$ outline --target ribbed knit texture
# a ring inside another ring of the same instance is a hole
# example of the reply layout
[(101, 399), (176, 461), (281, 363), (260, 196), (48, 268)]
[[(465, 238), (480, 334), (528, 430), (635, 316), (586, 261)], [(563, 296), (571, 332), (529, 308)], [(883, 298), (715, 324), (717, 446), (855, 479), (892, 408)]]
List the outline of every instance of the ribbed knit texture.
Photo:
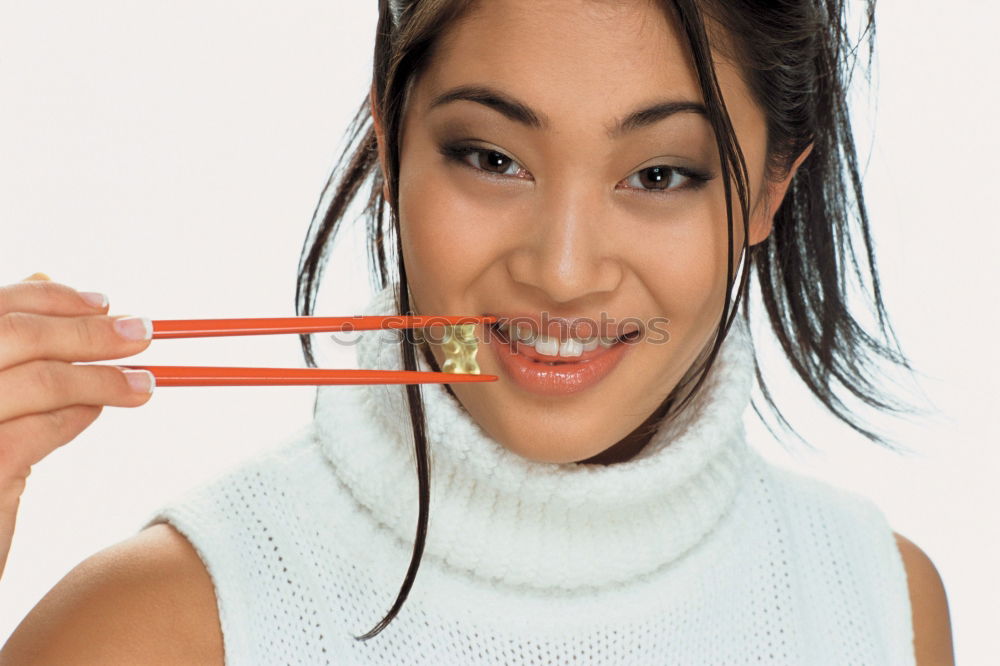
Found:
[[(737, 319), (693, 408), (659, 432), (636, 459), (608, 466), (533, 462), (512, 453), (488, 436), (442, 385), (422, 385), (432, 468), (429, 534), (415, 583), (399, 615), (378, 636), (363, 642), (352, 639), (376, 625), (394, 600), (410, 558), (417, 518), (417, 482), (405, 390), (401, 385), (318, 387), (315, 421), (275, 447), (156, 511), (144, 526), (168, 520), (194, 543), (215, 584), (228, 664), (532, 664), (683, 664), (880, 664), (905, 666), (914, 663), (906, 574), (886, 518), (870, 500), (767, 463), (747, 444), (742, 420), (754, 379), (751, 351), (744, 324)], [(357, 350), (360, 367), (401, 369), (397, 332), (362, 333)], [(394, 314), (389, 290), (376, 294), (366, 314)], [(420, 370), (431, 370), (419, 355)]]

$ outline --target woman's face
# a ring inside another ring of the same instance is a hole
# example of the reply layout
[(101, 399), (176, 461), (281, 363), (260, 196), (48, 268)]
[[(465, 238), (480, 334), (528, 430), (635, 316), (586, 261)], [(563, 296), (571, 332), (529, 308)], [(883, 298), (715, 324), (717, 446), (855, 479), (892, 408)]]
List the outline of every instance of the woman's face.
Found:
[[(490, 436), (515, 453), (535, 461), (566, 462), (585, 460), (610, 448), (647, 419), (712, 342), (726, 296), (727, 230), (725, 199), (716, 144), (708, 120), (696, 110), (703, 102), (693, 65), (682, 46), (683, 37), (652, 2), (493, 0), (480, 3), (443, 37), (427, 70), (412, 88), (403, 119), (398, 200), (404, 260), (416, 314), (491, 314), (528, 324), (528, 331), (566, 340), (601, 332), (613, 338), (644, 322), (642, 338), (572, 356), (553, 355), (553, 344), (506, 343), (493, 331), (477, 326), (481, 372), (498, 375), (500, 381), (450, 386), (467, 411)], [(751, 185), (751, 245), (763, 240), (788, 181), (770, 182), (771, 206), (762, 197), (766, 121), (731, 64), (716, 63), (721, 89), (747, 162)], [(433, 101), (463, 86), (490, 90), (476, 102), (458, 94), (436, 105)], [(734, 263), (744, 241), (734, 189)], [(672, 113), (631, 114), (661, 103), (676, 105)], [(562, 346), (569, 354), (582, 349), (582, 340)], [(430, 345), (439, 364), (446, 358), (438, 345)], [(558, 320), (585, 319), (574, 330)]]

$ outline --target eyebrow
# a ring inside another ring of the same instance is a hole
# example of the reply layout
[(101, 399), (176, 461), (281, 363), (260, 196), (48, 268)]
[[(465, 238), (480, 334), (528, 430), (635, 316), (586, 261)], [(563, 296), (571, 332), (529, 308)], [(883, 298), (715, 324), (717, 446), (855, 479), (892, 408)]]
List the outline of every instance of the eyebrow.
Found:
[[(475, 85), (465, 85), (450, 89), (434, 97), (428, 106), (428, 110), (459, 100), (471, 101), (495, 110), (509, 119), (534, 129), (547, 129), (551, 123), (546, 116), (534, 110), (526, 104), (509, 95), (489, 86)], [(707, 109), (701, 103), (685, 100), (662, 100), (650, 106), (633, 111), (606, 128), (609, 138), (616, 139), (630, 132), (647, 127), (659, 121), (680, 113), (694, 113), (708, 119)]]

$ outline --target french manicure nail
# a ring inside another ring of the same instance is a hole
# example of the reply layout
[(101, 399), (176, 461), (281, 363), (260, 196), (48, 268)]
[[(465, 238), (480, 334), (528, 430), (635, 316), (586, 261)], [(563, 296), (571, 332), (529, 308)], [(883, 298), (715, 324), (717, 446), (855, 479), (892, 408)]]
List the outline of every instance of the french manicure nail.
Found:
[(132, 341), (147, 340), (151, 339), (153, 330), (151, 321), (148, 317), (126, 316), (114, 320), (113, 324), (116, 331), (120, 336), (127, 340)]
[(143, 393), (152, 393), (155, 386), (155, 378), (152, 373), (146, 370), (122, 370), (131, 389), (136, 392)]
[(97, 292), (78, 292), (83, 300), (93, 307), (102, 309), (108, 305), (108, 298), (105, 294)]

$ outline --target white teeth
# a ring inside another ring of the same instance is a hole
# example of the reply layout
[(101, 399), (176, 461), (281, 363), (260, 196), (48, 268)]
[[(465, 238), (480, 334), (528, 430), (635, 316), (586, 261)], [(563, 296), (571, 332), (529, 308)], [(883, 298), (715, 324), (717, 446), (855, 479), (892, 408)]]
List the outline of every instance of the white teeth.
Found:
[(541, 337), (534, 343), (534, 348), (538, 353), (543, 355), (554, 356), (558, 355), (560, 347), (560, 343), (557, 338)]
[(533, 346), (538, 353), (544, 355), (566, 357), (579, 357), (585, 352), (593, 351), (600, 344), (605, 347), (610, 347), (616, 339), (612, 338), (608, 344), (601, 343), (601, 338), (582, 339), (571, 337), (565, 341), (561, 341), (557, 338), (531, 334), (530, 330), (523, 329), (518, 326), (517, 333), (518, 339), (524, 344)]
[(558, 346), (558, 355), (562, 357), (577, 357), (581, 355), (583, 351), (582, 342), (574, 338), (569, 338), (566, 342), (561, 342)]
[(512, 328), (509, 322), (498, 323), (498, 328), (503, 334), (513, 338), (523, 344), (533, 346), (539, 354), (550, 356), (569, 357), (578, 357), (599, 347), (608, 348), (617, 343), (617, 338), (600, 336), (601, 337), (582, 338), (570, 337), (564, 342), (560, 342), (558, 338), (543, 336), (532, 332), (532, 326), (523, 324), (517, 324)]

